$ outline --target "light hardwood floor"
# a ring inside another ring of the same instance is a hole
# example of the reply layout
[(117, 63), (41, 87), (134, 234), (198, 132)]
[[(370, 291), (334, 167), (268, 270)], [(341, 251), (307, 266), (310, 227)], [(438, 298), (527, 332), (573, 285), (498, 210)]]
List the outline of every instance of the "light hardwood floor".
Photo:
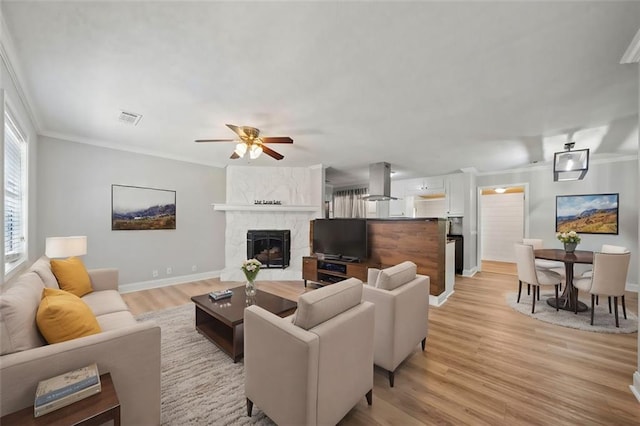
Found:
[[(637, 366), (637, 333), (620, 335), (592, 333), (545, 323), (518, 313), (505, 304), (505, 294), (517, 290), (517, 279), (511, 274), (485, 271), (472, 278), (456, 277), (455, 293), (442, 307), (430, 307), (428, 340), (425, 353), (418, 350), (397, 369), (394, 388), (389, 388), (386, 372), (375, 368), (373, 405), (369, 408), (364, 399), (341, 421), (342, 425), (640, 425), (640, 404), (628, 389)], [(190, 296), (231, 286), (218, 280), (208, 280), (122, 295), (135, 314), (189, 303)], [(305, 291), (302, 282), (259, 282), (259, 288), (294, 300)], [(627, 293), (628, 310), (637, 314), (638, 304), (636, 294)]]

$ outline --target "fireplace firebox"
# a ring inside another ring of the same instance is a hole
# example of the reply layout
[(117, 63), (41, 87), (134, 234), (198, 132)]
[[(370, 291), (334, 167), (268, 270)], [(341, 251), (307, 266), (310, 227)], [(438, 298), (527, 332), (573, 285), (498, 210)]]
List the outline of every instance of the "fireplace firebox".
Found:
[(247, 230), (247, 259), (255, 258), (263, 264), (262, 268), (279, 269), (284, 269), (288, 267), (290, 263), (290, 230)]

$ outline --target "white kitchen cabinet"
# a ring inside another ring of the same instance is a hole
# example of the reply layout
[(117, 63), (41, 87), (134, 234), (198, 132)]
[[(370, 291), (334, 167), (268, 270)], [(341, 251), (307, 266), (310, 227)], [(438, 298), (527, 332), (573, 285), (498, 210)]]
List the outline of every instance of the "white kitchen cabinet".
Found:
[(447, 175), (446, 197), (447, 216), (464, 216), (465, 186), (466, 174), (462, 173)]

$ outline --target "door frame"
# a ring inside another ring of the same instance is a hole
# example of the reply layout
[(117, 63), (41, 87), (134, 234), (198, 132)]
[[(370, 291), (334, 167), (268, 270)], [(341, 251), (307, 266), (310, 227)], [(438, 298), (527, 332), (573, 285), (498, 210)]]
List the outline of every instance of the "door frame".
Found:
[(478, 271), (482, 271), (482, 208), (482, 191), (486, 189), (494, 189), (500, 187), (524, 187), (524, 204), (523, 208), (524, 218), (524, 238), (527, 238), (529, 234), (529, 182), (523, 182), (521, 183), (509, 183), (489, 185), (479, 186), (477, 188), (477, 245), (476, 249), (477, 257), (476, 262)]

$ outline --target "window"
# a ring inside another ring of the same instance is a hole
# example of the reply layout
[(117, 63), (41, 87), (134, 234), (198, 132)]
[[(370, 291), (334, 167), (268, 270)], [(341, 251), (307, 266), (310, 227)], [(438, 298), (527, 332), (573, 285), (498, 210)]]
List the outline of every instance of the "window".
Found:
[(27, 197), (26, 186), (26, 139), (8, 112), (5, 112), (5, 121), (4, 138), (5, 142), (4, 153), (4, 239), (5, 275), (26, 260), (27, 256), (26, 249), (26, 201)]

